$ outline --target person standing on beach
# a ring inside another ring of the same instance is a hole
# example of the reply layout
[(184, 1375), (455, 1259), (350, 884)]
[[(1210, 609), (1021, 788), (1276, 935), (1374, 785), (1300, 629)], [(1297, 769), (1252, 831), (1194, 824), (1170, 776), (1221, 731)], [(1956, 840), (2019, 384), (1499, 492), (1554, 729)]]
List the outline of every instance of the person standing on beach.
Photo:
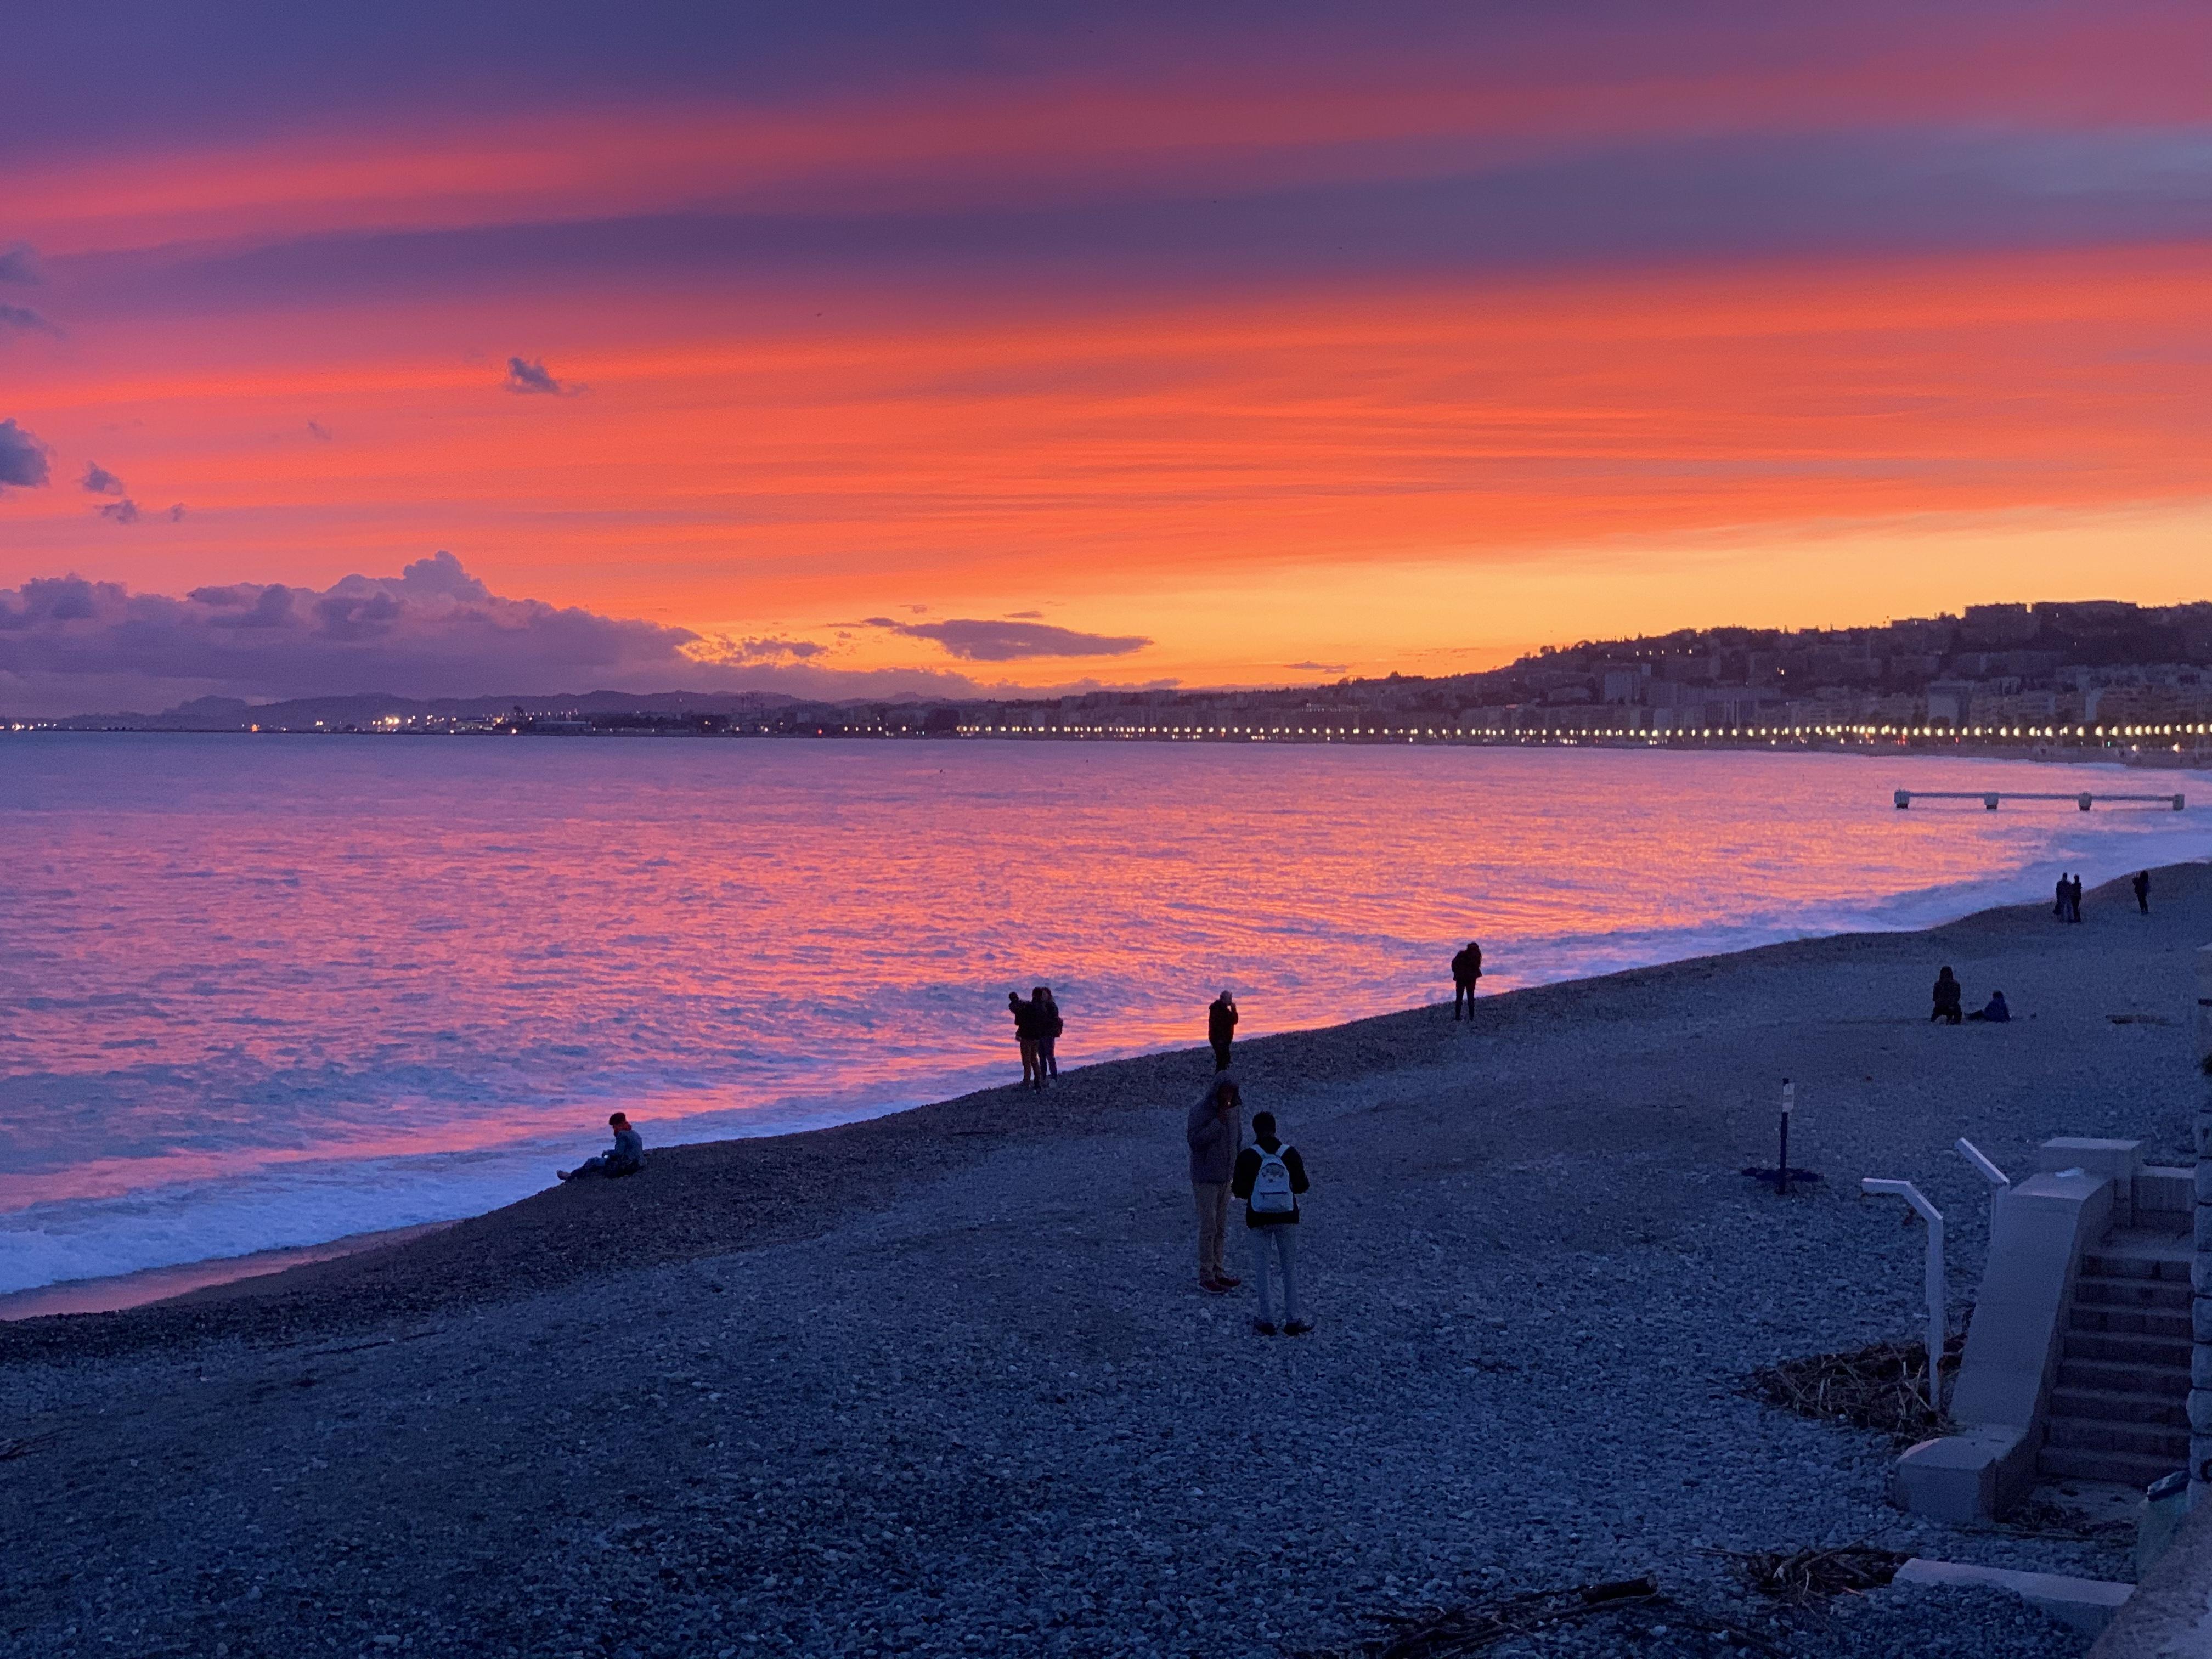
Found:
[(1243, 1140), (1241, 1092), (1234, 1079), (1217, 1074), (1186, 1116), (1191, 1183), (1197, 1218), (1198, 1277), (1200, 1288), (1214, 1294), (1226, 1293), (1242, 1282), (1227, 1273), (1224, 1259), (1230, 1188)]
[(1947, 965), (1942, 968), (1933, 988), (1933, 1006), (1929, 1022), (1944, 1021), (1956, 1026), (1963, 1022), (1962, 988), (1955, 977), (1952, 968)]
[(1056, 1041), (1065, 1028), (1049, 986), (1034, 987), (1032, 997), (1033, 1016), (1036, 1034), (1037, 1083), (1041, 1088), (1048, 1079), (1058, 1076), (1055, 1050)]
[(1233, 1036), (1239, 1016), (1231, 993), (1225, 988), (1208, 1009), (1208, 1039), (1213, 1052), (1217, 1073), (1229, 1070)]
[(1013, 1020), (1023, 1068), (1023, 1087), (1032, 1088), (1039, 1087), (1035, 1002), (1024, 1000), (1018, 992), (1009, 992), (1009, 1010)]
[(611, 1177), (635, 1174), (641, 1167), (642, 1139), (622, 1111), (612, 1113), (608, 1121), (613, 1133), (613, 1145), (610, 1151), (595, 1156), (572, 1170), (556, 1172), (562, 1182), (595, 1176)]
[(1232, 1185), (1233, 1195), (1245, 1200), (1248, 1236), (1251, 1240), (1259, 1308), (1253, 1328), (1261, 1334), (1276, 1334), (1270, 1291), (1270, 1266), (1279, 1267), (1283, 1284), (1283, 1334), (1296, 1336), (1310, 1332), (1311, 1324), (1301, 1317), (1297, 1282), (1296, 1227), (1301, 1218), (1297, 1198), (1310, 1189), (1306, 1170), (1297, 1150), (1279, 1142), (1273, 1114), (1261, 1111), (1252, 1119), (1255, 1144), (1238, 1154)]
[(2150, 875), (2147, 870), (2138, 872), (2133, 878), (2131, 885), (2139, 907), (2140, 913), (2147, 917), (2150, 913), (2149, 906)]
[(2083, 883), (2078, 872), (2072, 877), (2069, 884), (2067, 904), (2067, 920), (2069, 923), (2079, 924), (2082, 921), (2081, 905), (2083, 895)]
[(2063, 871), (2056, 884), (2053, 916), (2063, 921), (2068, 919), (2069, 898), (2071, 895), (2069, 877)]
[(1472, 1019), (1477, 985), (1482, 972), (1482, 956), (1479, 943), (1470, 940), (1463, 949), (1452, 957), (1451, 969), (1455, 988), (1454, 1023), (1461, 1021), (1463, 1008), (1466, 1018)]

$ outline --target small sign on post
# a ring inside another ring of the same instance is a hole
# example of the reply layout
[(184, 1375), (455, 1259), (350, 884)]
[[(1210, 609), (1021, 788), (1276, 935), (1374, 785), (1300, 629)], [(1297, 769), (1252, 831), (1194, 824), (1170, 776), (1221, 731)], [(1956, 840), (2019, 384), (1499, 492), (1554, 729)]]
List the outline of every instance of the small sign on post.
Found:
[(1741, 1173), (1762, 1182), (1771, 1182), (1778, 1196), (1788, 1197), (1791, 1182), (1819, 1182), (1822, 1177), (1815, 1170), (1791, 1166), (1790, 1160), (1790, 1136), (1796, 1096), (1794, 1080), (1783, 1079), (1779, 1122), (1778, 1164), (1771, 1169), (1747, 1165)]
[(1789, 1163), (1789, 1134), (1796, 1097), (1795, 1083), (1786, 1079), (1783, 1082), (1780, 1118), (1778, 1157), (1777, 1173), (1778, 1194), (1787, 1197), (1790, 1173)]

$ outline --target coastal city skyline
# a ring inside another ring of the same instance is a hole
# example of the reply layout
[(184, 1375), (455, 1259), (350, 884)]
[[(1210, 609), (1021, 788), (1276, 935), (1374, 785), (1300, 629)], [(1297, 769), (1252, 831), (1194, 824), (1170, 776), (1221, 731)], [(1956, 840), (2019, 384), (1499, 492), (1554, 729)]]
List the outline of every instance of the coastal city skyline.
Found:
[(401, 696), (508, 690), (548, 666), (817, 698), (991, 695), (1006, 687), (1261, 685), (1493, 669), (1545, 644), (1702, 627), (1855, 627), (1990, 602), (2199, 598), (2208, 183), (2198, 143), (2212, 21), (2186, 8), (2138, 4), (1781, 14), (1735, 8), (1410, 8), (1378, 32), (1327, 8), (1128, 11), (1059, 22), (1010, 9), (825, 8), (786, 21), (671, 12), (649, 28), (404, 6), (255, 24), (149, 13), (128, 28), (71, 11), (22, 21), (17, 62), (102, 62), (109, 72), (12, 85), (0, 313), (0, 698), (17, 714), (157, 708), (213, 691), (222, 641), (253, 627), (285, 644), (292, 680), (229, 694), (294, 696), (371, 635), (392, 643)]

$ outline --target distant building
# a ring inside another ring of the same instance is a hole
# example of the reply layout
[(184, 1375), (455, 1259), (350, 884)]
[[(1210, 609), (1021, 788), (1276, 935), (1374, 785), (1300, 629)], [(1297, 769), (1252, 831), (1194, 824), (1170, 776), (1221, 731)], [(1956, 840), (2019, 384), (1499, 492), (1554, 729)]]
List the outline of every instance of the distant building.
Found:
[(1955, 730), (1965, 727), (1969, 722), (1974, 687), (1972, 682), (1953, 680), (1931, 682), (1927, 690), (1927, 720), (1930, 725), (1946, 725)]

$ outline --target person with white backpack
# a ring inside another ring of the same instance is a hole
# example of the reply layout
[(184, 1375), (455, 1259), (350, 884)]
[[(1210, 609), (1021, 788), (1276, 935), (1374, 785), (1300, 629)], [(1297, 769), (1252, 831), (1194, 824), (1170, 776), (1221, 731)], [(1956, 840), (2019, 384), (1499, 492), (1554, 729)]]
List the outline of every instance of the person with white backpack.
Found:
[(1310, 1187), (1299, 1152), (1278, 1139), (1273, 1115), (1261, 1111), (1250, 1120), (1255, 1143), (1240, 1152), (1231, 1184), (1233, 1195), (1246, 1201), (1248, 1232), (1252, 1240), (1259, 1311), (1253, 1328), (1261, 1334), (1276, 1334), (1270, 1285), (1271, 1267), (1279, 1267), (1283, 1283), (1283, 1334), (1297, 1336), (1311, 1331), (1311, 1324), (1301, 1316), (1296, 1278), (1296, 1227), (1301, 1218), (1297, 1200)]

